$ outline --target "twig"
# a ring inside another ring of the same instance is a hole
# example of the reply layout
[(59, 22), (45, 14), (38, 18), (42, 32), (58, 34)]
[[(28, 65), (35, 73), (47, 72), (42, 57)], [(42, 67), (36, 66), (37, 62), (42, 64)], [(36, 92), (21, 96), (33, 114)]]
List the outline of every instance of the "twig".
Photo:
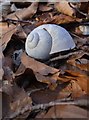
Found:
[(32, 24), (32, 22), (28, 20), (22, 20), (18, 19), (20, 20), (10, 19), (8, 18), (2, 21), (0, 21), (0, 22), (4, 22), (15, 23), (27, 23)]
[(21, 110), (19, 110), (14, 113), (10, 116), (10, 118), (14, 118), (21, 114), (25, 113), (27, 111), (31, 111), (41, 109), (46, 109), (47, 107), (51, 107), (57, 105), (73, 105), (86, 106), (88, 105), (88, 100), (85, 99), (81, 100), (82, 99), (74, 101), (70, 101), (70, 100), (68, 97), (67, 99), (57, 100), (47, 103), (43, 104), (39, 104), (34, 106), (29, 106), (31, 105), (24, 106), (26, 107)]

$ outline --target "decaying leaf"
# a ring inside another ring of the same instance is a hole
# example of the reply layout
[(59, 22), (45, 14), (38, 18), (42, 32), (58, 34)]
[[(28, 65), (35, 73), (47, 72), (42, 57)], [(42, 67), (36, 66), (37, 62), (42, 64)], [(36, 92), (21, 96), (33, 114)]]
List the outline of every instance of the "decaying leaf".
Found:
[(67, 1), (63, 1), (65, 2), (61, 2), (55, 3), (55, 8), (60, 12), (66, 14), (70, 16), (75, 16), (75, 12), (77, 12), (72, 8), (71, 8)]
[(81, 20), (74, 18), (73, 18), (64, 14), (59, 14), (61, 15), (55, 15), (51, 20), (52, 23), (57, 24), (66, 24), (64, 23), (68, 24), (67, 23), (79, 22)]
[(21, 60), (23, 64), (26, 68), (29, 68), (38, 73), (40, 73), (40, 74), (45, 76), (49, 74), (54, 74), (58, 72), (59, 72), (59, 70), (55, 68), (50, 67), (40, 62), (39, 62), (32, 58), (26, 55), (26, 53), (23, 53), (22, 58), (21, 56)]
[(16, 75), (15, 73), (16, 77), (14, 80), (18, 85), (19, 87), (23, 87), (24, 89), (29, 88), (30, 90), (32, 86), (33, 88), (33, 86), (37, 88), (38, 88), (43, 85), (44, 88), (44, 85), (48, 85), (46, 84), (41, 83), (38, 79), (37, 81), (37, 79), (35, 75), (35, 74), (32, 69), (26, 68), (24, 68), (25, 70), (23, 73), (19, 74)]
[(10, 14), (5, 18), (7, 19), (9, 19), (7, 18), (17, 20), (19, 19), (15, 16), (18, 16), (20, 20), (30, 18), (37, 12), (38, 4), (38, 2), (34, 2), (31, 4), (32, 5), (27, 8), (24, 8), (22, 11), (22, 9), (15, 12), (15, 13)]
[(46, 6), (41, 4), (39, 6), (39, 10), (44, 12), (49, 11), (53, 9), (51, 6), (47, 6), (46, 4)]
[[(37, 84), (37, 80), (39, 84), (39, 82), (44, 83), (49, 86), (50, 89), (52, 90), (56, 88), (57, 86), (57, 82), (56, 84), (59, 74), (59, 72), (55, 73), (51, 75), (46, 75), (46, 76), (39, 73), (31, 70), (32, 69), (24, 68), (26, 67), (22, 64), (21, 64), (15, 74), (17, 76), (19, 77), (17, 78), (21, 79), (22, 78), (23, 79), (24, 78), (23, 75), (28, 76), (26, 75), (30, 76), (26, 79), (26, 81), (24, 80), (26, 82), (28, 80), (28, 84), (25, 84), (28, 86), (30, 82), (31, 84), (31, 80), (32, 82), (33, 80), (35, 85), (36, 82)], [(20, 80), (17, 79), (16, 81), (18, 82)], [(20, 77), (21, 75), (21, 78), (18, 78)], [(35, 82), (34, 80), (36, 80)]]
[[(54, 89), (56, 90), (52, 90), (47, 88), (42, 90), (40, 89), (39, 91), (35, 91), (31, 93), (31, 97), (34, 103), (38, 104), (39, 103), (43, 103), (41, 104), (46, 103), (48, 103), (55, 100), (60, 99), (66, 98), (71, 94), (66, 92), (66, 93), (61, 92), (62, 90), (68, 86), (69, 82), (68, 83), (64, 83), (59, 85)], [(40, 97), (37, 97), (38, 96)]]
[(3, 107), (2, 112), (2, 119), (9, 118), (10, 114), (12, 114), (12, 112), (10, 106), (10, 96), (4, 92), (3, 93), (0, 93), (1, 94), (2, 94), (2, 109)]
[(17, 26), (13, 25), (14, 24), (10, 25), (9, 24), (9, 28), (6, 23), (5, 27), (3, 27), (3, 22), (0, 29), (2, 32), (2, 37), (1, 35), (2, 42), (2, 46), (1, 44), (2, 50), (4, 50), (7, 44), (10, 40), (12, 36), (16, 31), (17, 30)]
[[(9, 107), (11, 111), (11, 113), (9, 112), (8, 114), (10, 115), (7, 117), (11, 118), (10, 117), (12, 118), (13, 116), (11, 115), (15, 114), (13, 115), (19, 114), (17, 113), (21, 110), (27, 105), (31, 106), (32, 104), (31, 98), (29, 97), (28, 96), (25, 91), (21, 88), (20, 89), (17, 85), (13, 85), (7, 84), (9, 85), (4, 85), (3, 88), (2, 87), (4, 93), (8, 95), (8, 97), (7, 98), (3, 98), (4, 100), (8, 100), (9, 97), (9, 102), (7, 102), (7, 104)], [(7, 109), (6, 109), (7, 111), (9, 110)], [(3, 116), (6, 117), (8, 116)]]
[[(86, 120), (87, 116), (87, 111), (83, 109), (76, 106), (70, 105), (62, 106), (58, 105), (60, 106), (55, 106), (50, 109), (47, 113), (48, 114), (46, 114), (42, 116), (41, 114), (41, 118), (72, 118), (70, 119), (76, 118), (80, 118), (78, 119), (82, 118), (80, 119), (85, 118)], [(37, 117), (40, 118), (40, 115)]]
[[(85, 54), (81, 56), (77, 56), (77, 58), (71, 59), (67, 61), (68, 63), (79, 68), (80, 69), (85, 71), (89, 71), (89, 62), (88, 58), (87, 60), (88, 56), (86, 52)], [(85, 59), (84, 57), (85, 55)]]
[[(50, 67), (40, 62), (39, 62), (32, 58), (28, 56), (24, 53), (23, 54), (21, 58), (21, 62), (22, 60), (23, 65), (20, 65), (23, 66), (24, 65), (26, 67), (25, 68), (29, 68), (33, 70), (36, 77), (38, 81), (49, 84), (50, 86), (51, 84), (50, 88), (53, 89), (57, 86), (56, 82), (59, 74), (59, 70), (55, 68)], [(22, 67), (21, 68), (23, 72), (25, 69), (23, 69), (24, 67)], [(20, 69), (19, 71), (21, 71)]]
[[(74, 72), (70, 70), (66, 70), (65, 73), (65, 79), (61, 79), (65, 81), (66, 79), (71, 81), (72, 80), (76, 81), (78, 83), (76, 84), (80, 84), (79, 85), (83, 91), (85, 91), (88, 95), (89, 93), (88, 89), (87, 84), (89, 80), (88, 76), (84, 74), (82, 74), (78, 72)], [(59, 79), (60, 79), (60, 78), (59, 77)]]

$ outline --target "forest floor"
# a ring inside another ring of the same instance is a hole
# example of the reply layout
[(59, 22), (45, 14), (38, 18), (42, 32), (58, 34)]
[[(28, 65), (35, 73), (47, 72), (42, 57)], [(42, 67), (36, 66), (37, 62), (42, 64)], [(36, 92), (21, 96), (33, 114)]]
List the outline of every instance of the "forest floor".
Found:
[[(18, 120), (19, 118), (23, 118), (24, 120), (28, 120), (38, 118), (42, 118), (40, 119), (47, 118), (51, 119), (64, 118), (82, 118), (87, 119), (89, 110), (88, 105), (89, 91), (88, 87), (89, 77), (89, 2), (79, 2), (71, 3), (64, 1), (66, 2), (57, 2), (59, 3), (51, 2), (11, 2), (5, 6), (3, 4), (2, 11), (2, 18), (0, 18), (0, 31), (2, 32), (1, 36), (2, 42), (0, 42), (0, 63), (1, 61), (0, 70), (1, 77), (0, 86), (0, 93), (2, 93), (2, 119), (10, 118), (14, 120)], [(26, 53), (25, 48), (25, 44), (27, 36), (33, 29), (43, 24), (50, 24), (48, 23), (58, 25), (64, 27), (70, 34), (75, 42), (76, 46), (73, 50), (66, 51), (51, 55), (49, 60), (45, 61), (40, 61), (30, 57)]]

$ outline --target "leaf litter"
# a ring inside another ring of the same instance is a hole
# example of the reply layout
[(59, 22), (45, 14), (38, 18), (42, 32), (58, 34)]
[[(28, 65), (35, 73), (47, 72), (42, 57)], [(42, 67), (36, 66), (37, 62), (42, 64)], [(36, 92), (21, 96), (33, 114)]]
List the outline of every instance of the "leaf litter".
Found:
[[(19, 118), (29, 119), (32, 118), (88, 118), (87, 114), (89, 110), (88, 106), (87, 108), (88, 102), (89, 92), (88, 88), (89, 74), (89, 37), (83, 34), (79, 29), (79, 25), (87, 23), (88, 25), (89, 8), (88, 6), (89, 2), (82, 3), (82, 2), (77, 3), (65, 2), (52, 3), (48, 2), (44, 3), (36, 2), (35, 3), (19, 2), (15, 3), (13, 0), (14, 5), (16, 5), (16, 11), (7, 14), (0, 23), (0, 30), (2, 30), (2, 44), (0, 41), (0, 47), (1, 51), (0, 56), (0, 62), (2, 62), (2, 67), (0, 64), (0, 72), (2, 76), (2, 81), (0, 81), (0, 92), (2, 92), (2, 98), (3, 114), (2, 119), (10, 118), (16, 120)], [(28, 56), (25, 52), (24, 48), (27, 35), (36, 27), (42, 24), (46, 24), (47, 23), (56, 24), (61, 26), (68, 30), (72, 36), (76, 44), (76, 49), (68, 51), (55, 54), (52, 55), (48, 61), (39, 61), (35, 59)], [(67, 5), (64, 10), (64, 6)]]

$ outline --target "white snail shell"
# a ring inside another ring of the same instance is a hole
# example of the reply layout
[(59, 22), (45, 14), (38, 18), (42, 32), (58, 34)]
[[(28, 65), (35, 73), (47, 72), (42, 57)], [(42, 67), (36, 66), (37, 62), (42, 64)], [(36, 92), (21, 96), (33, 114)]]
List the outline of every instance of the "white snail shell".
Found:
[(42, 25), (34, 29), (28, 36), (26, 40), (25, 47), (26, 53), (30, 56), (34, 58), (39, 59), (45, 60), (48, 59), (51, 54), (67, 50), (73, 49), (75, 46), (75, 44), (72, 38), (68, 32), (64, 28), (54, 24), (45, 24), (43, 25)]

